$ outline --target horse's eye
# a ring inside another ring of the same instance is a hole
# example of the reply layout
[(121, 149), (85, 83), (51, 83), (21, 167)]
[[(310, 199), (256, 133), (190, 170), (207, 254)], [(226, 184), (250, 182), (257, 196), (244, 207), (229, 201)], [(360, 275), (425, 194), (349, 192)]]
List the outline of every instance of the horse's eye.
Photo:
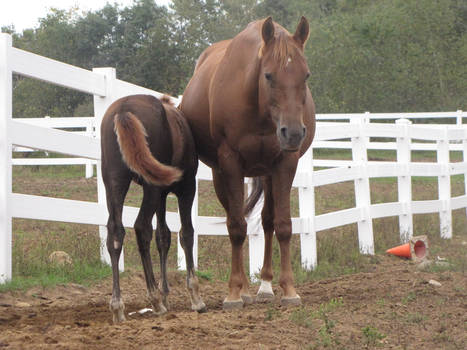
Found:
[(308, 72), (305, 77), (305, 81), (309, 79), (308, 78), (312, 75), (310, 74), (312, 73)]
[(266, 79), (266, 80), (271, 81), (272, 81), (272, 74), (270, 73), (266, 73), (264, 74)]

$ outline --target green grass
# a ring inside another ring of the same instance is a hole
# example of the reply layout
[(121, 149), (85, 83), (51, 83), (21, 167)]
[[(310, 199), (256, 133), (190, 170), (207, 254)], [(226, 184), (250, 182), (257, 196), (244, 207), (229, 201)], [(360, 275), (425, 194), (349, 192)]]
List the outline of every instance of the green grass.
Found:
[(35, 268), (20, 274), (15, 274), (13, 279), (4, 284), (0, 284), (0, 292), (15, 290), (26, 290), (34, 286), (51, 287), (61, 284), (74, 283), (82, 285), (90, 285), (94, 282), (102, 280), (102, 279), (111, 275), (111, 269), (108, 265), (100, 263), (94, 263), (76, 262), (71, 265), (63, 267), (44, 266)]
[(367, 326), (363, 328), (362, 329), (362, 333), (364, 340), (364, 342), (367, 347), (372, 346), (378, 346), (380, 341), (386, 337), (387, 336), (383, 334), (375, 328), (371, 326)]

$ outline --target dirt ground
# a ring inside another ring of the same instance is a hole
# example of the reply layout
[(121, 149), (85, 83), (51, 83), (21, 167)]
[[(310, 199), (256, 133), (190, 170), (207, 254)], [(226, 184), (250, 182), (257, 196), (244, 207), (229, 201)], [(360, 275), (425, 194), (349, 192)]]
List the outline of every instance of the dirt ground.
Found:
[[(182, 273), (172, 272), (169, 277), (171, 284), (171, 309), (168, 314), (158, 317), (151, 314), (132, 314), (124, 324), (113, 325), (108, 307), (111, 291), (111, 279), (89, 288), (78, 285), (65, 285), (50, 289), (35, 288), (26, 292), (9, 292), (0, 294), (0, 348), (17, 349), (131, 349), (205, 349), (209, 348), (244, 349), (363, 349), (368, 348), (391, 349), (467, 349), (467, 278), (465, 271), (421, 272), (412, 262), (389, 256), (379, 256), (373, 272), (350, 275), (299, 285), (298, 290), (303, 302), (302, 307), (285, 309), (279, 306), (280, 292), (276, 286), (276, 299), (274, 303), (249, 305), (240, 311), (222, 311), (222, 304), (227, 288), (227, 282), (201, 280), (201, 290), (208, 309), (208, 313), (198, 314), (189, 310), (189, 302), (185, 288), (185, 278)], [(145, 283), (141, 272), (125, 273), (121, 283), (127, 314), (150, 306), (146, 301)], [(442, 284), (438, 287), (428, 283), (432, 278)], [(257, 287), (251, 286), (252, 294)]]

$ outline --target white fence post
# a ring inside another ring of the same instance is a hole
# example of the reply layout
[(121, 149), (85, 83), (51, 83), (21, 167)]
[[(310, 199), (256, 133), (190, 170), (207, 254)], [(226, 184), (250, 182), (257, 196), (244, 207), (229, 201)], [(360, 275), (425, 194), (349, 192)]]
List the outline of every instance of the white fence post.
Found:
[(409, 128), (412, 123), (409, 119), (400, 119), (396, 120), (396, 124), (403, 126), (403, 136), (397, 138), (397, 161), (401, 166), (402, 169), (401, 174), (398, 178), (398, 200), (402, 205), (402, 209), (403, 213), (399, 216), (400, 238), (403, 243), (408, 242), (413, 235), (412, 199), (412, 188), (410, 170), (409, 166), (411, 161), (411, 140), (409, 130)]
[(301, 252), (301, 259), (302, 267), (307, 270), (313, 270), (317, 265), (317, 255), (316, 232), (314, 227), (315, 207), (315, 191), (313, 183), (313, 150), (311, 146), (306, 153), (302, 157), (300, 161), (303, 162), (303, 169), (306, 175), (307, 181), (306, 187), (299, 187), (299, 213), (301, 220), (306, 222), (305, 227), (303, 226), (300, 234)]
[[(94, 113), (96, 134), (100, 136), (100, 127), (103, 116), (110, 105), (116, 99), (113, 93), (114, 87), (114, 82), (116, 79), (116, 72), (115, 68), (93, 68), (93, 72), (104, 75), (106, 79), (105, 81), (106, 85), (106, 96), (102, 97), (103, 96), (94, 95)], [(96, 163), (97, 175), (98, 203), (106, 208), (106, 195), (105, 188), (102, 177), (101, 160)], [(99, 226), (99, 233), (101, 241), (101, 245), (100, 249), (101, 253), (101, 259), (104, 263), (111, 264), (110, 256), (108, 252), (106, 244), (107, 234), (107, 226)], [(119, 262), (119, 270), (124, 272), (124, 255), (122, 250)]]
[(440, 219), (440, 232), (442, 238), (452, 238), (452, 222), (451, 199), (451, 186), (449, 168), (450, 157), (449, 148), (448, 129), (446, 125), (443, 131), (443, 138), (437, 142), (437, 161), (441, 168), (441, 174), (438, 178), (438, 189), (439, 199), (441, 200)]
[[(264, 244), (265, 246), (264, 232), (262, 226), (261, 212), (264, 204), (264, 194), (262, 193), (258, 201), (247, 218), (247, 230), (249, 249), (249, 267), (250, 279), (255, 282), (257, 281), (256, 275), (260, 273), (264, 259)], [(248, 195), (253, 190), (252, 181), (248, 181), (247, 188), (248, 186)]]
[(12, 189), (12, 151), (11, 136), (9, 130), (12, 117), (12, 71), (10, 62), (12, 43), (12, 38), (9, 34), (0, 33), (0, 284), (12, 279), (12, 221), (10, 205), (10, 200)]
[(356, 137), (352, 137), (352, 156), (355, 165), (359, 167), (360, 177), (354, 181), (355, 187), (355, 197), (356, 207), (360, 209), (361, 213), (361, 216), (357, 223), (358, 227), (359, 246), (361, 254), (374, 254), (374, 242), (372, 222), (370, 211), (371, 200), (369, 180), (367, 168), (367, 163), (368, 159), (367, 152), (366, 138), (363, 133), (363, 127), (366, 122), (365, 118), (353, 118), (349, 121), (353, 124), (357, 124), (359, 128), (359, 135)]

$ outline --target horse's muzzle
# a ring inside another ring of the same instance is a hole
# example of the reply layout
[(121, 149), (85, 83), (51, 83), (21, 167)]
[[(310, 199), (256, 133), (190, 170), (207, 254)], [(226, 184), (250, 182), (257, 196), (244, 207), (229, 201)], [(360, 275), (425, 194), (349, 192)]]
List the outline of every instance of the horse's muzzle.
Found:
[(280, 143), (281, 149), (285, 151), (291, 151), (289, 152), (297, 151), (300, 147), (302, 142), (306, 135), (306, 126), (300, 127), (290, 127), (282, 126), (278, 131), (278, 136)]

